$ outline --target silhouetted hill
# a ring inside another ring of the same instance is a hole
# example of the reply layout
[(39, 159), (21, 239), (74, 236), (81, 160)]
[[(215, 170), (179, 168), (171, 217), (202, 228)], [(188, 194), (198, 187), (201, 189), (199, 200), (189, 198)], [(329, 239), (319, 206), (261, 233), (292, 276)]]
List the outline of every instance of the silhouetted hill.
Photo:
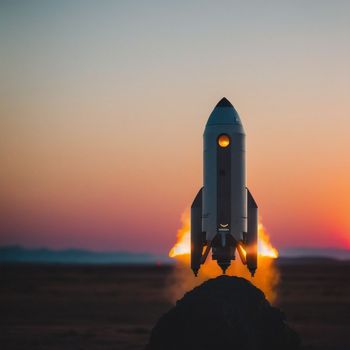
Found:
[(179, 349), (184, 350), (240, 349), (245, 350), (300, 350), (300, 337), (287, 325), (284, 313), (277, 308), (272, 306), (266, 299), (264, 293), (244, 278), (233, 276), (221, 276), (209, 280), (185, 294), (183, 298), (177, 301), (175, 306), (167, 312), (160, 318), (151, 332), (147, 350)]

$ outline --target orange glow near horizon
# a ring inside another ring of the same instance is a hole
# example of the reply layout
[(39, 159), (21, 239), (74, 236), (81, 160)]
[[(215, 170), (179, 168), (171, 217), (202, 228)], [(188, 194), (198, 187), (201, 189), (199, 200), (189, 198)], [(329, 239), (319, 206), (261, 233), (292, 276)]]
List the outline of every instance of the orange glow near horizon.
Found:
[[(202, 7), (199, 15), (197, 2), (160, 2), (156, 6), (144, 1), (135, 6), (133, 1), (92, 1), (82, 10), (78, 2), (63, 0), (47, 2), (32, 1), (25, 9), (15, 1), (0, 2), (2, 55), (0, 65), (2, 92), (0, 96), (0, 184), (0, 246), (44, 247), (50, 249), (77, 248), (90, 250), (143, 252), (165, 256), (172, 245), (181, 212), (191, 201), (203, 182), (203, 132), (210, 113), (225, 95), (240, 116), (246, 135), (246, 160), (247, 180), (274, 245), (283, 250), (297, 247), (350, 249), (350, 137), (349, 61), (350, 1), (322, 2), (322, 6), (305, 6), (300, 2), (279, 1), (268, 7), (261, 1), (255, 4), (256, 11), (252, 11), (250, 1), (231, 1), (220, 7), (213, 0)], [(263, 247), (259, 247), (261, 254), (275, 254)], [(177, 255), (180, 246), (173, 249)]]

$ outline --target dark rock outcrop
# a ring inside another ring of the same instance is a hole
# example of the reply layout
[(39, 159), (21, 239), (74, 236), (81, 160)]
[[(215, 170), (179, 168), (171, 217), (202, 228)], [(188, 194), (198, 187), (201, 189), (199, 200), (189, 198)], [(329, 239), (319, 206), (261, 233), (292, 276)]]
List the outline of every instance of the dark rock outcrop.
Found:
[(297, 334), (286, 325), (284, 315), (280, 310), (270, 305), (262, 292), (248, 281), (238, 277), (221, 276), (206, 282), (189, 292), (168, 312), (162, 316), (152, 330), (147, 350), (214, 350), (218, 349), (261, 350), (292, 350), (299, 349), (300, 340)]

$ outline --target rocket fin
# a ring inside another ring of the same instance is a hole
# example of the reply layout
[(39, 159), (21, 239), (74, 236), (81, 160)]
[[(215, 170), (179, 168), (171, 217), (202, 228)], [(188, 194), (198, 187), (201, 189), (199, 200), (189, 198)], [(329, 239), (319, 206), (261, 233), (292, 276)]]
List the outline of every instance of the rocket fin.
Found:
[(253, 197), (247, 188), (247, 195), (248, 217), (248, 224), (247, 233), (245, 237), (246, 242), (246, 256), (247, 266), (252, 276), (254, 276), (255, 272), (257, 268), (258, 248), (258, 208), (256, 203)]
[(196, 277), (203, 259), (202, 254), (205, 243), (205, 235), (202, 231), (202, 192), (203, 188), (201, 188), (197, 194), (192, 204), (191, 209), (191, 267)]

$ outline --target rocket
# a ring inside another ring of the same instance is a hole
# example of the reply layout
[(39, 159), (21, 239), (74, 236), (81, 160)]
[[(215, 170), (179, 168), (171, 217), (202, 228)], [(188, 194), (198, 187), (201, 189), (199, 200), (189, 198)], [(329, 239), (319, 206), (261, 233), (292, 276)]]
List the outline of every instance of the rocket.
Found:
[(191, 207), (191, 267), (196, 277), (201, 266), (212, 251), (212, 259), (216, 261), (224, 273), (234, 259), (237, 251), (242, 262), (248, 269), (253, 277), (257, 267), (258, 219), (258, 207), (252, 195), (246, 186), (245, 157), (245, 133), (239, 115), (233, 106), (226, 98), (222, 98), (218, 103), (210, 115), (205, 128), (203, 139), (204, 143), (203, 152), (203, 186), (196, 195)]

